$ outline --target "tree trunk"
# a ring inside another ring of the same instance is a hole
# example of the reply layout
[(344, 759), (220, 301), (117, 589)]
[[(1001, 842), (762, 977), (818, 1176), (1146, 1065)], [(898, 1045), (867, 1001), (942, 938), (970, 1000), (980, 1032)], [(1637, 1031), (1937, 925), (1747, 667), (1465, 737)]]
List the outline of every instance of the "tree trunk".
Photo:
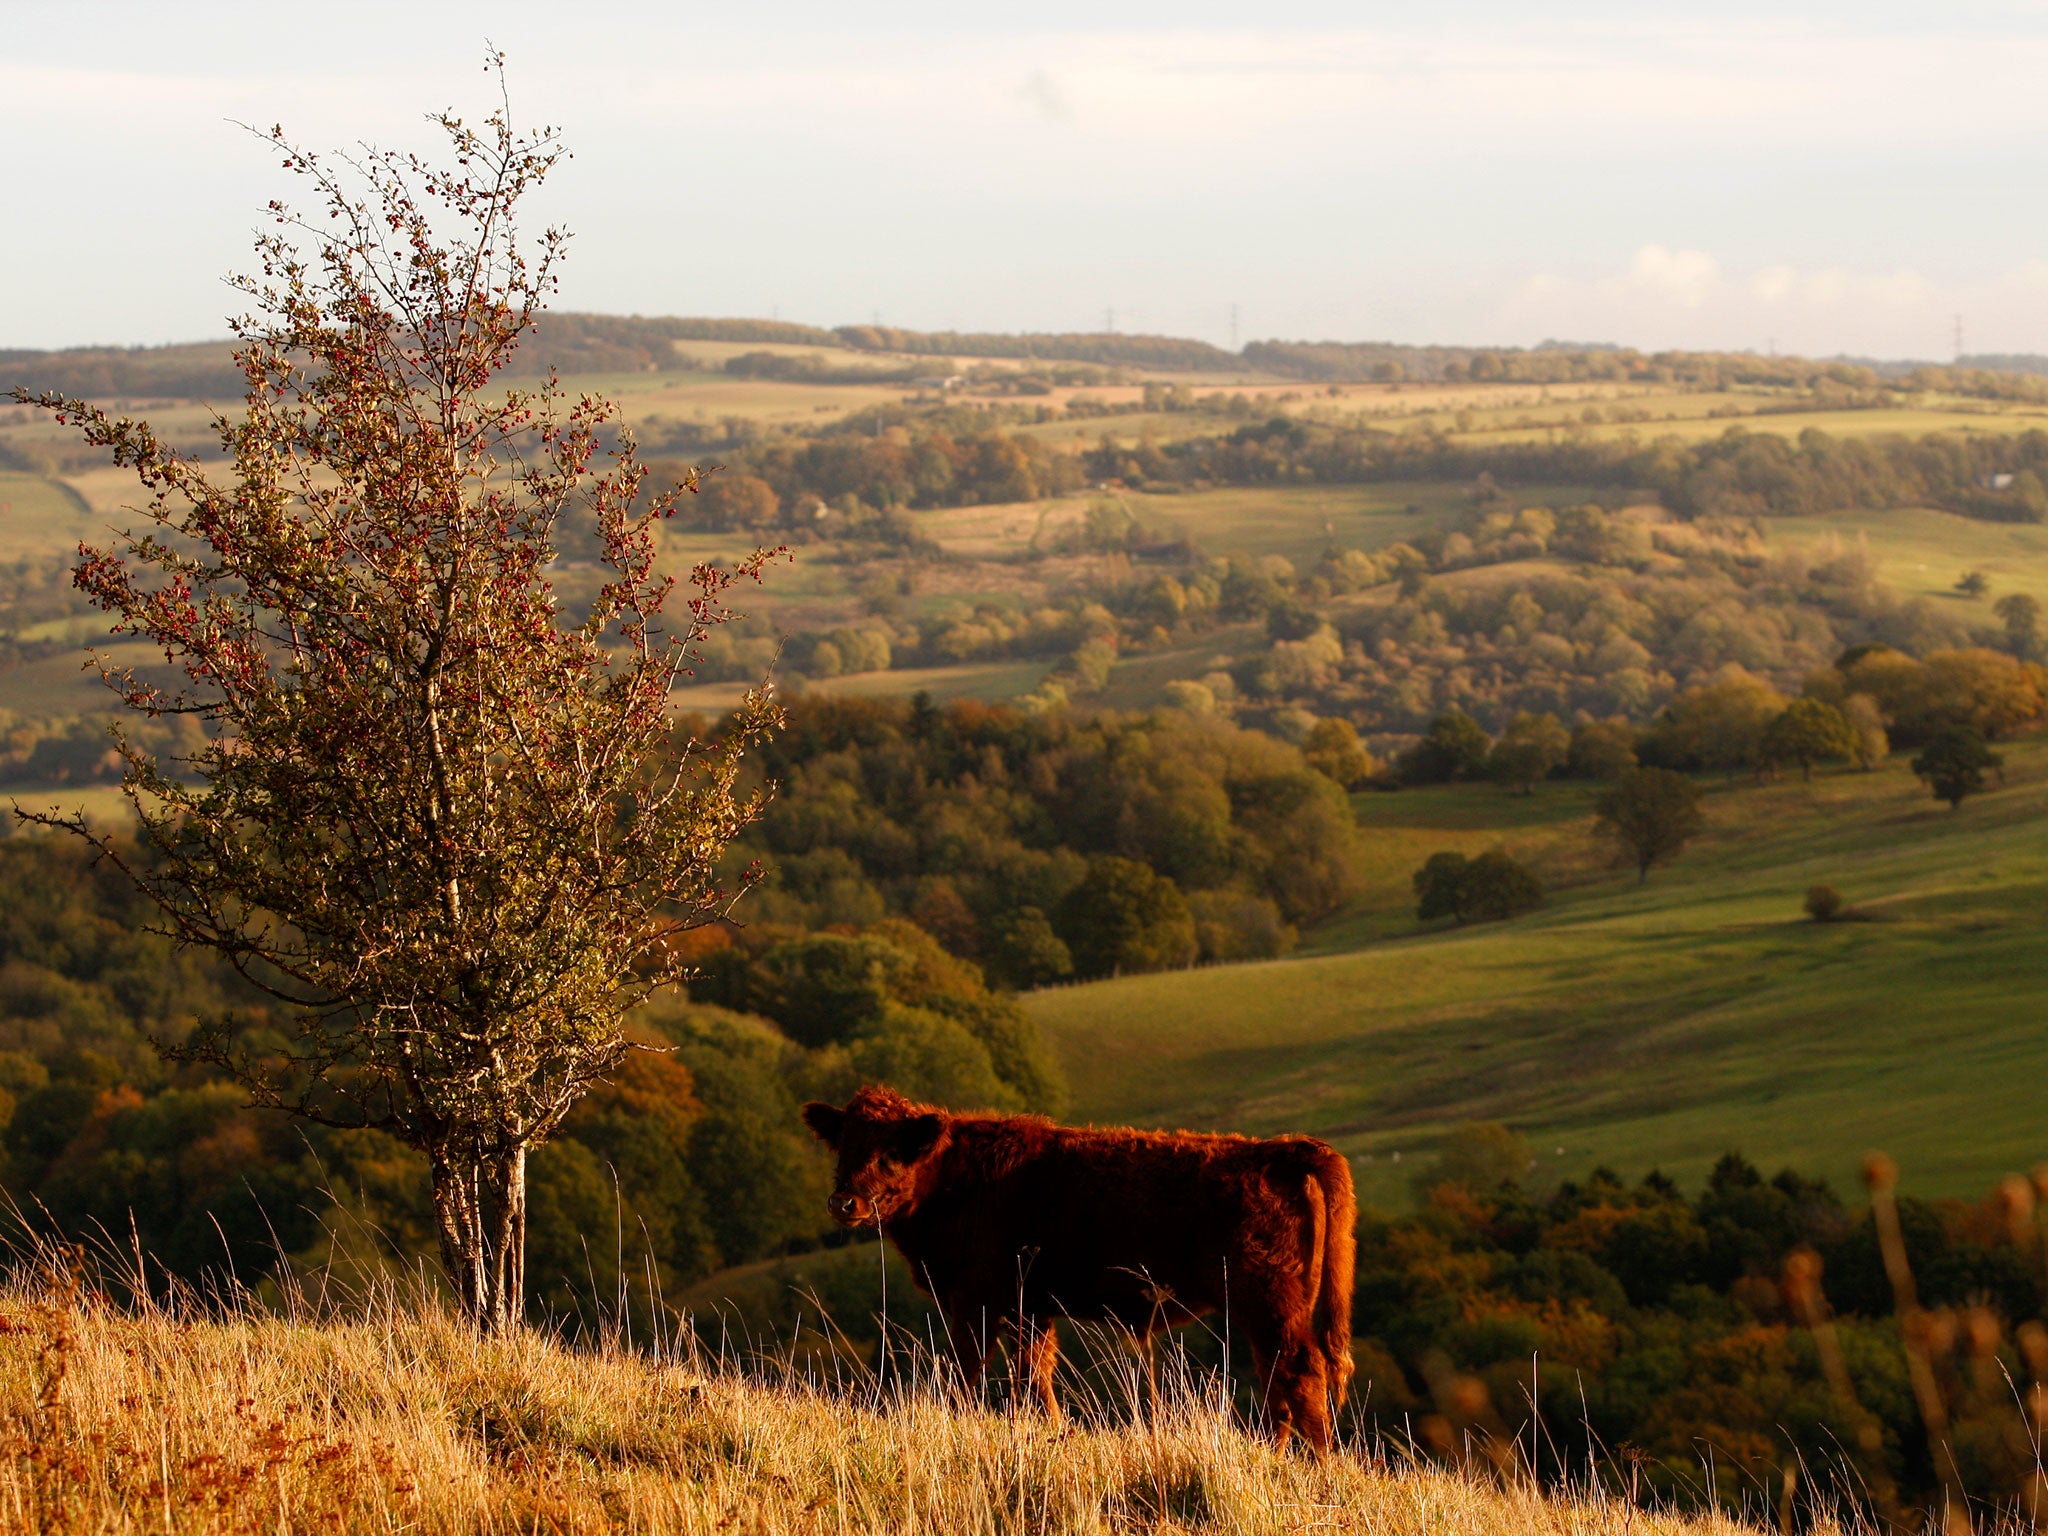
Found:
[(526, 1148), (523, 1142), (495, 1149), (481, 1158), (447, 1150), (431, 1152), (432, 1186), (441, 1259), (459, 1308), (483, 1333), (502, 1334), (515, 1330), (523, 1317), (526, 1220)]

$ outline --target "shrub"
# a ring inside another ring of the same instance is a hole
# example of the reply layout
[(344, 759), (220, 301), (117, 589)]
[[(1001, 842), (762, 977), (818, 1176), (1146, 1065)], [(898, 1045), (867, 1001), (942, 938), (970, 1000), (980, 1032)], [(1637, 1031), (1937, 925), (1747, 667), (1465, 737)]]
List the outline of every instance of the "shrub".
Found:
[(1804, 909), (1810, 918), (1816, 922), (1826, 923), (1836, 920), (1842, 912), (1844, 903), (1840, 893), (1832, 887), (1824, 884), (1815, 884), (1808, 889), (1804, 902)]

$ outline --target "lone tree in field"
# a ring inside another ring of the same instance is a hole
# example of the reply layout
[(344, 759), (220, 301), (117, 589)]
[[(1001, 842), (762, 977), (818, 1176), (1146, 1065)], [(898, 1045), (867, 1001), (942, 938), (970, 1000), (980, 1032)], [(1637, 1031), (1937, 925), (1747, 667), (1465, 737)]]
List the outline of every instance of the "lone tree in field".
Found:
[[(216, 951), (278, 1004), (261, 1035), (215, 1020), (170, 1050), (221, 1069), (263, 1104), (334, 1127), (382, 1129), (421, 1150), (429, 1164), (441, 1255), (462, 1308), (486, 1330), (514, 1327), (522, 1312), (526, 1155), (630, 1049), (622, 1015), (681, 973), (669, 937), (730, 903), (716, 866), (759, 805), (735, 789), (743, 746), (774, 721), (772, 703), (753, 695), (717, 744), (672, 743), (666, 700), (738, 577), (759, 575), (763, 554), (727, 571), (698, 568), (692, 597), (673, 628), (661, 616), (675, 584), (654, 574), (654, 527), (679, 492), (640, 501), (644, 475), (609, 403), (495, 380), (552, 290), (565, 236), (550, 228), (529, 251), (515, 236), (514, 209), (561, 154), (552, 131), (516, 135), (503, 108), (477, 129), (443, 113), (452, 167), (381, 151), (328, 162), (269, 135), (326, 214), (313, 221), (273, 202), (276, 231), (258, 240), (260, 275), (237, 280), (256, 314), (235, 323), (246, 408), (216, 422), (228, 468), (213, 475), (136, 421), (112, 419), (82, 400), (25, 396), (140, 475), (152, 526), (111, 549), (81, 549), (75, 580), (127, 633), (161, 649), (183, 678), (160, 688), (102, 661), (102, 674), (134, 710), (198, 716), (208, 744), (189, 760), (161, 760), (121, 739), (141, 853), (73, 818), (50, 818), (112, 857), (159, 906), (175, 939)], [(580, 520), (601, 553), (590, 594), (574, 612), (549, 577), (558, 531)]]
[(1646, 881), (1649, 868), (1674, 856), (1702, 827), (1698, 788), (1682, 775), (1667, 769), (1652, 767), (1630, 771), (1604, 790), (1595, 802), (1596, 827), (1616, 839), (1636, 864), (1640, 881)]
[(1929, 785), (1935, 798), (1947, 800), (1953, 812), (1967, 796), (1984, 790), (1984, 770), (2002, 768), (2003, 757), (1987, 745), (1980, 734), (1966, 727), (1947, 730), (1929, 744), (1910, 764), (1914, 775)]

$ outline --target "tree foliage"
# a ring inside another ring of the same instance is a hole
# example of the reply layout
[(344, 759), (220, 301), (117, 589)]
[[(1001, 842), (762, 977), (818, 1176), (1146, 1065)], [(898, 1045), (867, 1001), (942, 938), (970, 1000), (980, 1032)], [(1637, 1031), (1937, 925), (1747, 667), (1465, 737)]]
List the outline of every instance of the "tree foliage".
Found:
[(1618, 842), (1638, 869), (1640, 880), (1646, 880), (1650, 868), (1675, 856), (1698, 832), (1703, 824), (1697, 787), (1680, 774), (1664, 768), (1643, 767), (1623, 775), (1597, 797), (1595, 804), (1596, 826)]
[(1441, 852), (1431, 856), (1412, 878), (1418, 901), (1418, 918), (1424, 922), (1449, 916), (1461, 924), (1472, 918), (1503, 919), (1540, 906), (1544, 897), (1540, 883), (1531, 872), (1503, 850), (1491, 850), (1470, 858), (1455, 852)]
[(1554, 715), (1523, 712), (1515, 714), (1492, 745), (1486, 770), (1497, 781), (1524, 795), (1532, 793), (1535, 785), (1566, 765), (1571, 755), (1574, 739)]
[[(1003, 985), (1022, 987), (1091, 972), (1099, 939), (1066, 901), (1104, 855), (1134, 861), (1171, 882), (1190, 906), (1202, 957), (1241, 958), (1284, 951), (1297, 927), (1335, 911), (1359, 886), (1362, 837), (1343, 791), (1288, 743), (1216, 718), (1170, 709), (1147, 715), (1040, 713), (976, 702), (811, 696), (788, 704), (788, 724), (757, 754), (762, 771), (780, 784), (779, 795), (741, 845), (768, 868), (767, 881), (748, 900), (756, 921), (812, 928), (869, 925), (889, 915), (908, 916)], [(1111, 968), (1185, 963), (1177, 948), (1142, 946), (1108, 962)]]
[(1914, 775), (1929, 785), (1935, 799), (1946, 800), (1955, 811), (1964, 799), (1984, 789), (1984, 772), (2002, 767), (2002, 756), (1990, 748), (1978, 733), (1966, 727), (1958, 727), (1945, 732), (1930, 743), (1910, 764)]
[(1810, 779), (1813, 765), (1818, 761), (1847, 758), (1859, 751), (1860, 739), (1841, 710), (1821, 698), (1804, 697), (1793, 700), (1764, 727), (1759, 743), (1759, 759), (1771, 768), (1786, 762), (1798, 763), (1805, 779)]

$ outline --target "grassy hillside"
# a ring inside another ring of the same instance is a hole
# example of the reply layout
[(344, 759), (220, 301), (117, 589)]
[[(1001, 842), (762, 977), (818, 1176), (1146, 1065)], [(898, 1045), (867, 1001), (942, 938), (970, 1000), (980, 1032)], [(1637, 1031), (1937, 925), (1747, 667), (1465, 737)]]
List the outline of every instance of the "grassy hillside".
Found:
[[(1556, 1177), (1581, 1177), (1599, 1162), (1639, 1172), (1654, 1165), (1693, 1183), (1730, 1147), (1769, 1167), (1785, 1162), (1848, 1182), (1863, 1151), (1879, 1145), (1898, 1157), (1916, 1193), (1980, 1195), (2001, 1175), (2048, 1158), (2039, 1087), (2048, 1077), (2048, 963), (2048, 743), (2024, 742), (2007, 751), (2007, 784), (1949, 813), (1896, 760), (1879, 772), (1714, 788), (1707, 801), (1710, 833), (1645, 886), (1597, 865), (1585, 788), (1550, 785), (1526, 801), (1483, 786), (1360, 798), (1360, 812), (1379, 851), (1372, 891), (1298, 955), (1283, 961), (1127, 978), (1035, 994), (1030, 1007), (1064, 1053), (1081, 1118), (1323, 1134), (1353, 1154), (1366, 1197), (1397, 1204), (1441, 1131), (1462, 1121), (1503, 1120), (1528, 1133)], [(1437, 932), (1415, 932), (1406, 877), (1431, 851), (1505, 844), (1569, 887), (1529, 918)], [(1873, 921), (1816, 925), (1802, 917), (1801, 895), (1814, 882), (1833, 884)]]
[(867, 1384), (816, 1383), (717, 1366), (692, 1354), (567, 1348), (539, 1334), (482, 1342), (431, 1312), (382, 1311), (316, 1326), (266, 1317), (127, 1316), (16, 1293), (0, 1296), (0, 1512), (7, 1529), (76, 1532), (434, 1532), (885, 1532), (898, 1533), (1227, 1531), (1247, 1536), (1310, 1529), (1420, 1536), (1739, 1532), (1731, 1521), (1646, 1514), (1621, 1500), (1547, 1500), (1524, 1488), (1347, 1453), (1323, 1463), (1271, 1453), (1198, 1398), (1173, 1404), (1146, 1423), (1115, 1412), (1061, 1428), (912, 1385), (882, 1398)]

